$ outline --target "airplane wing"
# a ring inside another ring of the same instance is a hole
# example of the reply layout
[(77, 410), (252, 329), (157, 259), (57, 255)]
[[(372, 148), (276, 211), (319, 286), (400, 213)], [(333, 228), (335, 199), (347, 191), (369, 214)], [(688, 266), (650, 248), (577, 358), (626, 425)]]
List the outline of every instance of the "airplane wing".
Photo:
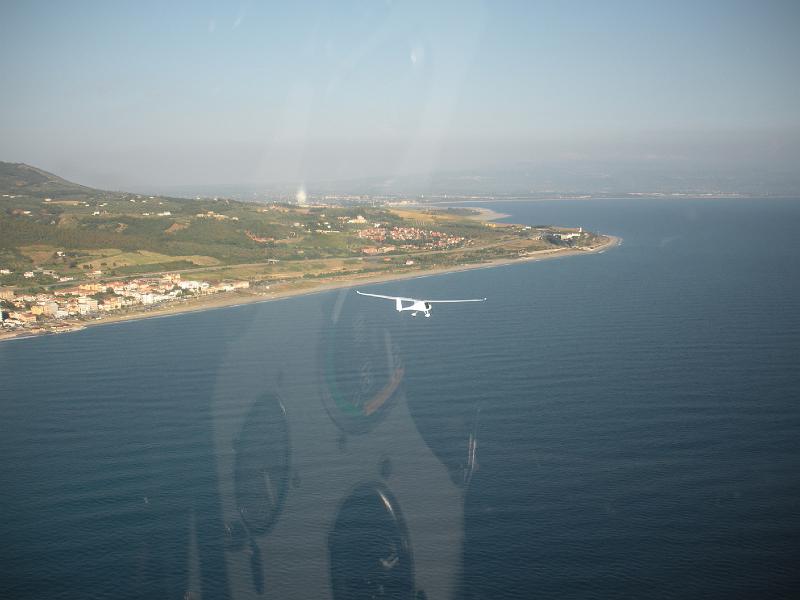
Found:
[(391, 296), (367, 293), (363, 293), (357, 290), (356, 293), (360, 295), (369, 296), (373, 297), (393, 300), (410, 301), (414, 302), (417, 300), (413, 298)]
[(487, 298), (483, 298), (481, 299), (468, 299), (446, 300), (425, 300), (425, 302), (430, 303), (452, 303), (475, 302), (482, 302), (487, 300)]

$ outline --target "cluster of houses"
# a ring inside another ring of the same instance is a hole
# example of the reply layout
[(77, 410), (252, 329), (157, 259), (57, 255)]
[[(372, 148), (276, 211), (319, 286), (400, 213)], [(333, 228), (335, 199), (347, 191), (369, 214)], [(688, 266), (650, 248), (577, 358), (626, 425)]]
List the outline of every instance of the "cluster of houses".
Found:
[(194, 216), (197, 218), (207, 219), (211, 219), (219, 221), (223, 221), (228, 220), (237, 221), (240, 219), (234, 216), (232, 217), (222, 214), (217, 213), (211, 210), (209, 210), (204, 213), (198, 213)]
[(189, 297), (235, 291), (249, 288), (249, 281), (238, 281), (213, 284), (205, 281), (183, 280), (179, 274), (169, 274), (156, 278), (142, 278), (125, 281), (115, 281), (106, 283), (92, 282), (47, 293), (17, 295), (11, 288), (0, 288), (0, 300), (5, 300), (16, 308), (2, 311), (2, 326), (12, 328), (29, 326), (44, 321), (66, 319), (70, 317), (96, 316), (130, 307), (146, 307)]
[[(360, 238), (382, 243), (388, 240), (395, 243), (376, 247), (368, 247), (361, 250), (366, 254), (380, 254), (394, 251), (398, 247), (402, 249), (445, 249), (463, 245), (468, 242), (466, 238), (441, 232), (412, 227), (387, 227), (375, 226), (360, 230), (358, 234)], [(411, 244), (401, 242), (416, 242)]]

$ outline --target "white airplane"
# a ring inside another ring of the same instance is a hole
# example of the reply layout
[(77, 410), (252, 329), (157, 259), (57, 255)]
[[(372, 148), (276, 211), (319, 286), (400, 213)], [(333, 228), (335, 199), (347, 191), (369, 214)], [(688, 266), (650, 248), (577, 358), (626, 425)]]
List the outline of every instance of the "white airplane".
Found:
[[(422, 300), (404, 297), (398, 297), (366, 293), (356, 291), (357, 294), (379, 298), (394, 300), (397, 312), (410, 311), (412, 316), (416, 316), (418, 312), (423, 312), (426, 317), (431, 317), (430, 313), (432, 309), (432, 304), (437, 303), (452, 303), (475, 302), (481, 302), (486, 301), (486, 298), (478, 299), (442, 300)], [(411, 302), (412, 304), (404, 306), (403, 302)]]

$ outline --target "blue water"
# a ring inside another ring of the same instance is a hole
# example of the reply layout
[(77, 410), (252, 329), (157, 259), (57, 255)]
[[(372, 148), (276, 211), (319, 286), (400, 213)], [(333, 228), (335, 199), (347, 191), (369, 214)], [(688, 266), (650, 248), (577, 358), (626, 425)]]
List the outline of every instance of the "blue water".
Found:
[(434, 298), (487, 296), (486, 304), (435, 307), (432, 319), (396, 314), (386, 302), (340, 291), (287, 300), (100, 327), (61, 336), (0, 343), (0, 598), (376, 598), (791, 598), (800, 590), (800, 246), (800, 200), (679, 200), (523, 202), (490, 205), (517, 223), (578, 225), (624, 237), (623, 246), (603, 253), (368, 286), (372, 292)]

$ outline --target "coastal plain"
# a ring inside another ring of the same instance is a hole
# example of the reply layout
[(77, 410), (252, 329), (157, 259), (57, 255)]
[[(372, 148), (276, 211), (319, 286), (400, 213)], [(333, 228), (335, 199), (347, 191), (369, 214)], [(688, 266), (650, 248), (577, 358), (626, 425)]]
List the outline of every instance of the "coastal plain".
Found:
[(322, 197), (296, 202), (253, 203), (224, 198), (174, 198), (98, 190), (70, 183), (49, 173), (22, 164), (0, 163), (0, 297), (3, 319), (0, 338), (72, 331), (88, 326), (288, 297), (333, 289), (452, 271), (602, 251), (620, 240), (574, 227), (499, 223), (494, 221), (507, 216), (484, 208), (442, 207), (407, 198), (382, 199), (352, 198), (343, 203)]

